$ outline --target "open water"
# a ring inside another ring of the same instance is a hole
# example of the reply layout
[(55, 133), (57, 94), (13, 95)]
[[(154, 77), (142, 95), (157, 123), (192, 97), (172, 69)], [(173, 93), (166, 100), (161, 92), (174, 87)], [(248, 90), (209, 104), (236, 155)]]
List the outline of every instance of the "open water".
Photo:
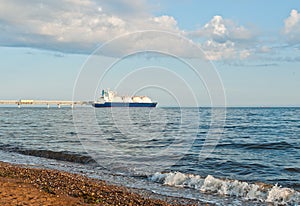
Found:
[(221, 108), (213, 109), (221, 114), (214, 123), (215, 113), (211, 108), (122, 108), (111, 109), (80, 107), (73, 110), (69, 108), (41, 108), (25, 107), (19, 108), (0, 108), (0, 161), (24, 164), (33, 167), (39, 167), (56, 169), (79, 173), (129, 187), (151, 191), (158, 194), (192, 199), (222, 205), (300, 205), (300, 108)]

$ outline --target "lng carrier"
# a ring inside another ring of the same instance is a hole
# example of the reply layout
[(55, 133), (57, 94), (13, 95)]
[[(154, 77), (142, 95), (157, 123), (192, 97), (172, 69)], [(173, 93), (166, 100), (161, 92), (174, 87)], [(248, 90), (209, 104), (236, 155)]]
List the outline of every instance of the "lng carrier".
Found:
[(152, 101), (149, 97), (145, 96), (118, 96), (117, 93), (108, 89), (106, 90), (102, 90), (102, 94), (99, 99), (92, 104), (93, 106), (98, 108), (99, 107), (156, 107), (157, 103), (158, 102), (152, 102)]

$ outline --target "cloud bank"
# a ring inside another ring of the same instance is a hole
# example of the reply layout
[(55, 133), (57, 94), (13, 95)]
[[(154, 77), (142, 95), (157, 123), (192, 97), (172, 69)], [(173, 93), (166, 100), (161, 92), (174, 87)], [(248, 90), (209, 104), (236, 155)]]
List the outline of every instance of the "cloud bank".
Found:
[(173, 32), (178, 32), (176, 20), (172, 17), (166, 16), (153, 17), (142, 12), (146, 10), (146, 6), (140, 1), (130, 1), (126, 0), (120, 1), (107, 1), (75, 0), (54, 0), (45, 2), (34, 0), (28, 0), (25, 5), (22, 0), (12, 0), (8, 1), (2, 0), (0, 10), (0, 28), (2, 35), (0, 39), (0, 44), (4, 46), (29, 46), (47, 49), (59, 50), (65, 52), (90, 52), (101, 44), (115, 37), (140, 30), (161, 30)]
[(287, 38), (289, 43), (292, 44), (299, 44), (300, 42), (300, 13), (298, 13), (298, 11), (293, 9), (290, 13), (290, 15), (284, 22), (284, 31), (283, 31)]
[[(269, 53), (273, 50), (267, 45), (261, 45), (257, 32), (252, 28), (247, 28), (229, 19), (226, 19), (221, 16), (215, 16), (208, 22), (199, 29), (195, 31), (184, 31), (178, 27), (177, 20), (173, 17), (168, 15), (156, 16), (152, 15), (152, 6), (144, 0), (139, 1), (123, 0), (101, 0), (97, 1), (91, 0), (53, 0), (49, 1), (37, 0), (27, 0), (25, 4), (23, 0), (0, 0), (0, 45), (12, 47), (32, 47), (41, 49), (52, 50), (69, 53), (83, 53), (88, 54), (104, 43), (119, 36), (146, 30), (155, 30), (173, 33), (190, 39), (191, 43), (194, 43), (203, 49), (207, 55), (208, 59), (213, 60), (248, 59), (255, 53)], [(177, 54), (189, 57), (198, 56), (188, 47), (184, 47), (180, 44), (166, 44), (166, 39), (157, 37), (150, 41), (143, 41), (143, 36), (135, 35), (135, 38), (120, 43), (119, 48), (115, 48), (115, 53), (121, 55), (123, 50), (129, 47), (157, 50), (168, 47)], [(292, 10), (289, 17), (284, 22), (285, 24), (283, 33), (287, 38), (288, 43), (293, 44), (300, 43), (300, 15), (297, 10)]]

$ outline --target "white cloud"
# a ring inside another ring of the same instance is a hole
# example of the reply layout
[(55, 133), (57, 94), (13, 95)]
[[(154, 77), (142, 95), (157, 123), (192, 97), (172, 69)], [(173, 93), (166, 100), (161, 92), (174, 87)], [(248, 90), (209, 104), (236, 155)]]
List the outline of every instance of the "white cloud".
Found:
[(101, 49), (98, 54), (101, 54), (111, 56), (119, 56), (128, 55), (136, 52), (151, 51), (149, 54), (150, 56), (154, 56), (159, 53), (168, 54), (180, 57), (181, 58), (201, 58), (205, 59), (205, 55), (201, 51), (198, 46), (191, 41), (179, 35), (169, 32), (165, 32), (152, 30), (147, 30), (140, 32), (132, 33), (128, 34), (116, 39), (108, 44), (105, 44)]
[(166, 30), (171, 30), (171, 31), (175, 29), (176, 30), (178, 30), (177, 23), (177, 21), (173, 18), (175, 17), (169, 16), (164, 15), (159, 17), (154, 17), (149, 20), (152, 21), (156, 24), (161, 28), (168, 29)]
[(212, 39), (213, 40), (220, 43), (223, 43), (227, 41), (245, 41), (252, 40), (254, 37), (254, 33), (242, 26), (240, 26), (235, 23), (231, 20), (225, 19), (224, 20), (222, 16), (215, 16), (199, 30), (194, 34), (196, 34), (200, 36), (205, 36)]
[[(0, 0), (1, 5), (0, 10), (0, 29), (4, 35), (0, 40), (0, 44), (10, 46), (32, 46), (47, 49), (55, 49), (67, 52), (91, 52), (96, 46), (114, 38), (118, 36), (145, 29), (169, 31), (170, 32), (179, 32), (176, 21), (173, 17), (169, 16), (152, 17), (151, 15), (146, 15), (145, 10), (146, 6), (144, 1), (130, 1), (126, 0), (118, 1), (113, 1), (71, 0), (54, 0), (43, 3), (42, 1), (28, 0), (25, 5), (22, 0), (9, 0), (11, 1)], [(124, 11), (118, 11), (123, 9), (124, 6)]]
[(206, 23), (204, 27), (199, 31), (200, 35), (202, 33), (207, 36), (212, 38), (214, 41), (219, 42), (226, 42), (226, 41), (228, 34), (228, 30), (224, 24), (223, 19), (221, 16), (214, 16), (212, 20), (210, 22)]
[(199, 30), (191, 33), (192, 37), (201, 39), (203, 49), (208, 53), (209, 59), (213, 60), (232, 59), (243, 59), (248, 58), (251, 54), (251, 50), (247, 48), (251, 46), (255, 43), (255, 34), (248, 29), (242, 26), (238, 25), (231, 20), (225, 19), (221, 16), (215, 16)]
[(236, 43), (235, 43), (231, 41), (227, 41), (223, 43), (221, 43), (211, 40), (207, 40), (206, 42), (202, 44), (202, 47), (210, 60), (229, 60), (238, 59), (236, 60), (244, 59), (248, 58), (251, 54), (251, 50), (243, 48), (237, 48)]
[(290, 13), (290, 16), (284, 21), (285, 25), (284, 27), (284, 31), (283, 31), (286, 36), (287, 36), (289, 43), (300, 43), (300, 14), (297, 10), (293, 9)]
[[(145, 0), (138, 1), (124, 0), (102, 0), (98, 1), (90, 0), (53, 0), (49, 1), (35, 0), (27, 0), (25, 5), (22, 0), (0, 0), (0, 30), (1, 34), (0, 41), (0, 45), (11, 46), (24, 46), (68, 52), (83, 53), (90, 53), (100, 45), (116, 37), (143, 30), (153, 30), (164, 31), (192, 38), (206, 53), (211, 60), (236, 59), (243, 59), (248, 58), (251, 54), (249, 47), (253, 46), (255, 35), (248, 29), (220, 16), (215, 16), (198, 31), (188, 33), (180, 29), (175, 18), (167, 15), (159, 16), (153, 16), (149, 10), (150, 7)], [(202, 56), (202, 54), (195, 53), (195, 45), (190, 44), (186, 45), (182, 42), (175, 42), (175, 39), (171, 40), (165, 35), (156, 37), (152, 32), (146, 39), (140, 35), (136, 35), (131, 39), (126, 37), (128, 41), (118, 43), (120, 44), (111, 50), (120, 55), (133, 49), (142, 49), (149, 48), (153, 50), (157, 50), (161, 49), (172, 52), (177, 55), (193, 57)]]

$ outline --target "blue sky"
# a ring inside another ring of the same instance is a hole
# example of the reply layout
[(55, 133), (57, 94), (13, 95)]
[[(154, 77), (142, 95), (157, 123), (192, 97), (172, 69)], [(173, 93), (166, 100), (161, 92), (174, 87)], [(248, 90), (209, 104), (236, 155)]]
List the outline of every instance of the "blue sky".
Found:
[[(300, 3), (294, 0), (263, 1), (247, 0), (199, 1), (195, 0), (175, 1), (168, 0), (160, 1), (146, 1), (112, 0), (108, 1), (78, 0), (28, 0), (25, 5), (22, 0), (0, 0), (0, 53), (1, 57), (0, 68), (0, 84), (1, 88), (0, 99), (72, 99), (74, 85), (79, 74), (86, 67), (92, 53), (107, 42), (125, 34), (130, 34), (138, 31), (153, 30), (168, 32), (183, 37), (194, 45), (201, 48), (205, 54), (205, 61), (211, 62), (211, 68), (216, 70), (224, 86), (228, 106), (300, 106)], [(97, 62), (93, 66), (97, 67), (108, 58), (123, 56), (136, 49), (162, 51), (169, 51), (176, 56), (187, 58), (204, 57), (186, 45), (174, 44), (170, 41), (158, 35), (149, 40), (144, 36), (137, 36), (118, 43), (102, 54), (98, 55)], [(152, 63), (158, 66), (170, 67), (176, 71), (186, 71), (172, 60), (153, 57), (139, 57), (130, 63), (126, 61), (122, 64), (116, 66), (120, 71), (122, 66), (129, 68), (132, 64), (142, 66)], [(153, 92), (144, 90), (164, 105), (174, 104), (158, 92)], [(200, 105), (209, 106), (208, 95), (201, 92), (204, 87), (199, 89)], [(166, 76), (165, 81), (171, 85), (172, 81)], [(117, 75), (111, 79), (118, 79)], [(192, 86), (197, 82), (191, 82)]]
[(300, 6), (296, 1), (274, 1), (266, 0), (268, 1), (248, 0), (239, 1), (235, 0), (215, 1), (192, 0), (180, 1), (165, 0), (159, 3), (162, 9), (157, 12), (158, 15), (167, 14), (174, 16), (178, 21), (181, 28), (185, 29), (192, 30), (208, 22), (213, 16), (218, 15), (222, 16), (225, 18), (231, 19), (245, 25), (253, 25), (265, 29), (272, 30), (276, 32), (284, 26), (283, 20), (286, 19), (291, 10), (295, 9), (299, 10)]

